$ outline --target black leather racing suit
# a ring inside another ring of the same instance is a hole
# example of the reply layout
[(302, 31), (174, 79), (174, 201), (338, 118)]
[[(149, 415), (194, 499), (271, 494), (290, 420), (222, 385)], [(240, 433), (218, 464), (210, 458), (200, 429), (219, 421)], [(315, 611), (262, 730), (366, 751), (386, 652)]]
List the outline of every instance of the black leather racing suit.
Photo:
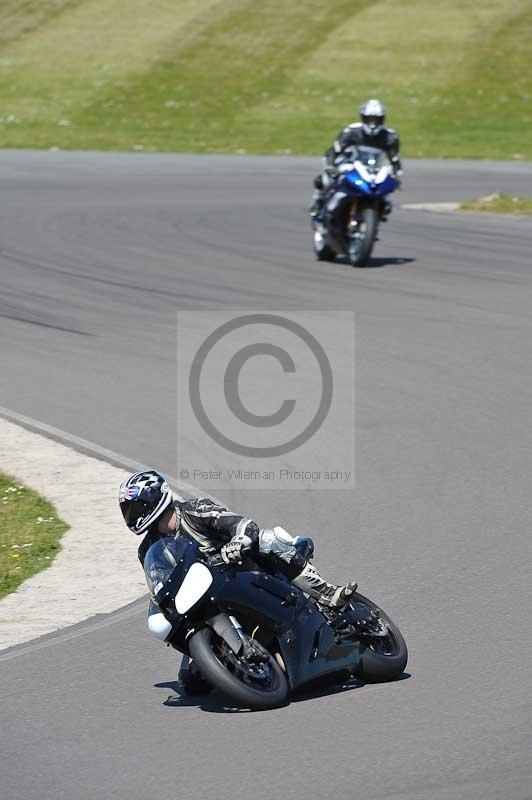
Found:
[(402, 169), (399, 155), (400, 144), (399, 137), (395, 130), (391, 128), (382, 127), (378, 133), (369, 135), (365, 131), (362, 123), (353, 123), (342, 128), (333, 144), (325, 153), (324, 157), (326, 167), (333, 167), (335, 160), (346, 148), (354, 146), (365, 146), (379, 148), (386, 153), (392, 164), (395, 174)]
[[(282, 572), (291, 580), (301, 573), (311, 552), (307, 550), (305, 555), (295, 546), (299, 537), (293, 537), (281, 528), (261, 529), (253, 520), (234, 513), (208, 498), (196, 498), (174, 503), (176, 514), (176, 535), (183, 535), (198, 541), (201, 554), (209, 555), (219, 551), (223, 545), (236, 537), (242, 537), (245, 544), (250, 548), (252, 557), (258, 557), (259, 563), (265, 557), (273, 560), (275, 568)], [(138, 549), (139, 558), (142, 564), (148, 549), (159, 536), (156, 522), (153, 530), (149, 530)]]
[[(327, 582), (318, 572), (310, 560), (313, 555), (314, 546), (311, 539), (293, 536), (279, 526), (262, 529), (252, 519), (236, 514), (225, 507), (208, 498), (197, 498), (173, 503), (176, 514), (176, 535), (188, 537), (198, 542), (200, 553), (207, 555), (220, 551), (225, 545), (249, 548), (253, 560), (264, 569), (272, 568), (284, 574), (299, 589), (327, 604), (340, 607), (354, 591), (354, 581), (342, 586)], [(148, 532), (138, 548), (138, 555), (142, 565), (150, 545), (160, 536), (157, 521)], [(159, 613), (152, 600), (148, 615)]]
[[(394, 129), (384, 127), (376, 134), (366, 134), (362, 123), (353, 123), (342, 128), (333, 144), (324, 154), (324, 170), (314, 180), (315, 191), (310, 211), (311, 217), (320, 217), (323, 209), (326, 193), (332, 184), (336, 176), (336, 162), (342, 155), (347, 148), (355, 146), (365, 146), (378, 148), (384, 151), (389, 158), (396, 177), (402, 174), (402, 166), (399, 156), (400, 138)], [(392, 207), (388, 202), (384, 207), (387, 214)]]

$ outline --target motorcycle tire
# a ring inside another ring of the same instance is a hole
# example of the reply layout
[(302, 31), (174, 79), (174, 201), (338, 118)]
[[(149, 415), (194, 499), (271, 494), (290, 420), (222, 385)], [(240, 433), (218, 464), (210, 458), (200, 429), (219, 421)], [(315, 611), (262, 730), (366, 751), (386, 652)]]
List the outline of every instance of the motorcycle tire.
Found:
[(380, 618), (386, 622), (391, 635), (384, 640), (376, 637), (374, 641), (370, 639), (362, 639), (360, 647), (360, 659), (355, 675), (361, 680), (368, 683), (378, 683), (396, 680), (405, 670), (408, 659), (408, 652), (406, 643), (398, 627), (382, 609), (375, 603), (357, 592), (351, 601), (364, 603), (373, 610), (379, 612)]
[(349, 261), (353, 266), (362, 267), (367, 265), (377, 235), (379, 218), (378, 213), (374, 208), (366, 207), (361, 211), (359, 227), (364, 226), (363, 236), (352, 236), (349, 241), (348, 255)]
[(268, 661), (272, 677), (272, 686), (267, 688), (258, 688), (242, 681), (219, 659), (213, 649), (217, 635), (211, 628), (206, 627), (197, 632), (190, 638), (189, 645), (190, 652), (203, 676), (210, 684), (235, 700), (240, 706), (254, 710), (264, 710), (278, 707), (286, 704), (288, 696), (288, 686), (285, 674), (273, 656), (268, 654)]

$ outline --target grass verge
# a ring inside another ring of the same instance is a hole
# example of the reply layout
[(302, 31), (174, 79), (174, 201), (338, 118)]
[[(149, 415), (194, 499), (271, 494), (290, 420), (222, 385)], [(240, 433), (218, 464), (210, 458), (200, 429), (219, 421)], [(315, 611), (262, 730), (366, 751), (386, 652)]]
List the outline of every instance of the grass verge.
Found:
[(489, 212), (506, 214), (523, 215), (528, 215), (532, 216), (532, 198), (515, 197), (505, 194), (496, 193), (471, 201), (464, 202), (460, 206), (460, 210)]
[(377, 95), (389, 105), (389, 123), (398, 129), (407, 156), (532, 159), (532, 71), (529, 64), (532, 35), (532, 5), (530, 0), (479, 0), (474, 3), (452, 0), (438, 4), (428, 0), (310, 0), (288, 5), (284, 0), (179, 0), (7, 0), (0, 4), (0, 147), (23, 147), (206, 152), (235, 152), (321, 154), (342, 125), (357, 118), (360, 100)]
[(32, 490), (22, 485), (12, 477), (0, 472), (0, 598), (17, 589), (24, 580), (49, 566), (60, 548), (60, 539), (68, 529), (68, 525), (58, 518), (54, 506)]

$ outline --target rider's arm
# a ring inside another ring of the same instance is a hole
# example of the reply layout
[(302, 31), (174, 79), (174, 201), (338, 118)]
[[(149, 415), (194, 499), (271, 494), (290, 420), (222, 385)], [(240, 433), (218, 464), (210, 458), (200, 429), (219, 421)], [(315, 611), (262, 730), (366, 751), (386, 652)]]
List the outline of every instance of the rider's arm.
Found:
[(398, 135), (394, 129), (388, 129), (388, 138), (387, 153), (389, 157), (396, 175), (402, 175), (402, 164), (399, 156), (400, 142)]
[(227, 543), (233, 538), (246, 536), (250, 541), (254, 541), (258, 535), (259, 527), (252, 519), (236, 514), (225, 507), (208, 498), (197, 498), (184, 502), (180, 507), (182, 524), (189, 520), (193, 528), (209, 539), (214, 545)]
[(331, 147), (324, 153), (324, 168), (334, 168), (335, 164), (335, 160), (342, 152), (345, 146), (349, 144), (349, 126), (342, 128), (338, 134)]

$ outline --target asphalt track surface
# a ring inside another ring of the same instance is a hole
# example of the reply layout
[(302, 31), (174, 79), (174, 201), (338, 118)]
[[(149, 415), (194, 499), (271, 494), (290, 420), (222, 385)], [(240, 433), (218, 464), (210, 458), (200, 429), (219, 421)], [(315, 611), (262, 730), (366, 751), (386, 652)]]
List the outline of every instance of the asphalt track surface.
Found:
[[(532, 221), (483, 215), (396, 211), (383, 230), (370, 269), (314, 262), (304, 210), (317, 160), (5, 152), (0, 155), (0, 327), (2, 362), (0, 404), (175, 475), (175, 307), (355, 309), (357, 313), (357, 486), (355, 491), (251, 491), (226, 499), (264, 524), (275, 521), (315, 535), (322, 571), (341, 580), (356, 575), (364, 592), (382, 603), (401, 626), (410, 648), (409, 677), (395, 683), (305, 696), (283, 709), (265, 713), (230, 713), (216, 696), (202, 703), (178, 698), (175, 653), (148, 637), (143, 603), (0, 655), (2, 740), (0, 775), (2, 800), (188, 797), (204, 800), (335, 797), (524, 800), (532, 796), (530, 538)], [(524, 194), (531, 189), (532, 165), (418, 162), (407, 164), (402, 202), (455, 200), (501, 190)], [(190, 458), (194, 442), (183, 442), (183, 459)], [(120, 544), (117, 540), (117, 577), (120, 581)]]

